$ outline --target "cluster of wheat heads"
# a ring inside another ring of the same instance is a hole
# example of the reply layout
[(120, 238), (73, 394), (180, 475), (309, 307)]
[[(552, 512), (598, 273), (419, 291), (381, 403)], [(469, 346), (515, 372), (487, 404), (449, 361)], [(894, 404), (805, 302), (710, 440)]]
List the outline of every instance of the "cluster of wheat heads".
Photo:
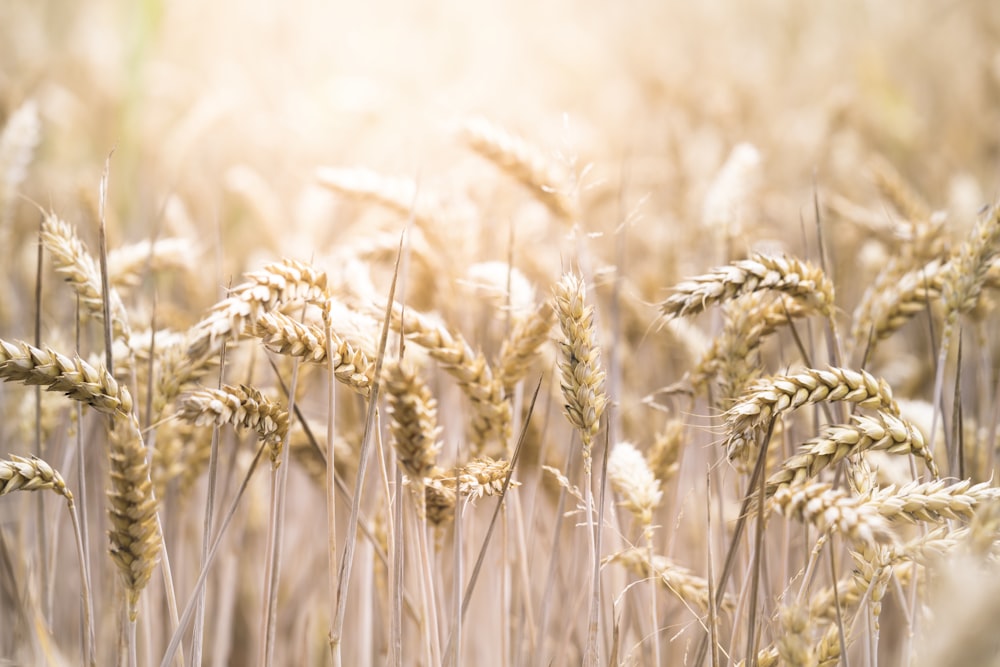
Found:
[[(826, 664), (909, 660), (931, 641), (929, 609), (948, 597), (936, 581), (952, 560), (993, 575), (997, 514), (990, 381), (971, 401), (959, 344), (986, 358), (1000, 219), (995, 209), (984, 210), (965, 239), (953, 237), (889, 165), (877, 161), (876, 181), (900, 216), (890, 261), (850, 314), (825, 260), (758, 251), (680, 281), (673, 268), (654, 275), (669, 295), (650, 309), (624, 264), (604, 264), (599, 237), (584, 232), (598, 206), (569, 162), (504, 128), (478, 118), (461, 126), (457, 139), (488, 163), (531, 219), (543, 219), (545, 243), (512, 243), (507, 262), (480, 262), (454, 233), (456, 222), (478, 218), (475, 198), (456, 202), (413, 180), (355, 168), (319, 168), (315, 178), (340, 204), (390, 219), (384, 229), (345, 240), (327, 256), (262, 260), (230, 283), (221, 299), (173, 237), (89, 250), (86, 230), (46, 211), (36, 232), (43, 259), (38, 281), (60, 278), (35, 305), (43, 312), (55, 301), (74, 315), (38, 328), (35, 343), (0, 338), (0, 377), (67, 397), (5, 389), (5, 409), (31, 415), (0, 462), (0, 493), (50, 489), (69, 501), (78, 565), (59, 553), (59, 519), (46, 508), (23, 514), (24, 550), (2, 601), (12, 620), (0, 633), (16, 662), (160, 663), (363, 664)], [(933, 392), (899, 390), (885, 351), (906, 348), (911, 318), (933, 330)], [(203, 309), (150, 296), (173, 285)], [(54, 605), (79, 591), (81, 605)], [(724, 198), (727, 175), (711, 195)]]

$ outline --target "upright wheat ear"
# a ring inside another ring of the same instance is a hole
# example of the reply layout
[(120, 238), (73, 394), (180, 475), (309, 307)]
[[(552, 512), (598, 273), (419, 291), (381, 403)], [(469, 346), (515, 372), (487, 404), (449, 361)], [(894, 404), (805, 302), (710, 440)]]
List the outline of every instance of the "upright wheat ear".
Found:
[(390, 428), (399, 464), (417, 488), (422, 488), (424, 478), (432, 476), (441, 445), (437, 440), (441, 430), (437, 424), (437, 404), (425, 382), (414, 372), (399, 362), (386, 364), (385, 373), (385, 390), (389, 400)]
[(560, 344), (561, 356), (559, 363), (561, 388), (565, 400), (564, 413), (570, 422), (580, 433), (582, 439), (585, 472), (589, 474), (591, 467), (591, 451), (594, 439), (600, 427), (600, 420), (608, 400), (604, 388), (605, 373), (602, 368), (600, 358), (601, 352), (597, 340), (593, 306), (586, 304), (586, 291), (583, 281), (574, 274), (568, 272), (554, 288), (554, 306), (562, 333)]

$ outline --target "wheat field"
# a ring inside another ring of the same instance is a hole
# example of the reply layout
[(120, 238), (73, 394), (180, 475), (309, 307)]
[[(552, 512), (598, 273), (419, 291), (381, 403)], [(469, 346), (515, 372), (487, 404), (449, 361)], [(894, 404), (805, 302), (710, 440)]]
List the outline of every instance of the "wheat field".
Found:
[(1000, 401), (1000, 5), (989, 2), (568, 2), (267, 2), (9, 0), (0, 4), (0, 379), (0, 665), (853, 665), (1000, 665), (994, 618), (1000, 607), (1000, 488), (996, 479)]

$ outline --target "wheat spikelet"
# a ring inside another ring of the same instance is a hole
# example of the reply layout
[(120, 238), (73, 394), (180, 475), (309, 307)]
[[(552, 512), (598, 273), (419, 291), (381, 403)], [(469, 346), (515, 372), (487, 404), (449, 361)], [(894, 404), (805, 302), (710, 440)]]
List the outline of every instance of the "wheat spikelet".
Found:
[(938, 476), (937, 468), (919, 430), (911, 424), (898, 417), (880, 410), (875, 417), (854, 415), (852, 424), (828, 426), (820, 437), (809, 440), (800, 447), (798, 454), (788, 459), (779, 470), (768, 479), (765, 493), (771, 495), (779, 486), (800, 484), (818, 475), (820, 471), (834, 465), (847, 456), (870, 450), (880, 450), (895, 454), (915, 454), (924, 458), (932, 475)]
[(391, 432), (398, 462), (413, 484), (422, 486), (424, 478), (432, 475), (441, 445), (437, 439), (441, 432), (437, 422), (437, 403), (426, 384), (416, 373), (399, 362), (386, 364), (385, 371), (385, 390), (388, 397)]
[[(675, 563), (667, 557), (660, 555), (653, 555), (651, 560), (645, 549), (631, 548), (607, 557), (603, 559), (602, 563), (618, 562), (639, 576), (655, 576), (674, 595), (685, 604), (693, 606), (702, 613), (707, 610), (709, 602), (709, 589), (707, 580), (697, 576), (690, 570)], [(734, 607), (733, 600), (727, 595), (723, 600), (721, 608), (730, 612)]]
[(740, 296), (758, 291), (769, 290), (781, 292), (802, 300), (825, 315), (831, 315), (834, 304), (834, 291), (832, 283), (819, 268), (797, 259), (755, 253), (750, 257), (716, 269), (709, 273), (682, 282), (674, 287), (674, 294), (659, 306), (665, 317), (680, 317), (697, 314), (714, 304), (734, 299)]
[(550, 302), (546, 300), (539, 304), (535, 310), (528, 315), (516, 321), (509, 335), (502, 344), (497, 365), (497, 376), (506, 393), (510, 394), (517, 383), (526, 377), (542, 346), (549, 338), (550, 332), (555, 321), (555, 314)]
[(41, 129), (37, 105), (32, 99), (21, 104), (9, 117), (0, 136), (0, 229), (5, 229), (10, 221), (16, 193), (26, 178), (28, 167), (33, 158), (36, 147), (40, 139)]
[(875, 505), (857, 497), (852, 497), (845, 491), (824, 483), (813, 483), (791, 487), (779, 487), (769, 501), (769, 507), (786, 516), (811, 524), (823, 533), (837, 531), (855, 543), (869, 545), (879, 541), (893, 541), (893, 535), (890, 530), (888, 520), (880, 513)]
[(254, 430), (270, 449), (273, 464), (278, 465), (283, 444), (288, 433), (289, 417), (287, 410), (281, 408), (277, 403), (263, 395), (258, 389), (245, 385), (225, 385), (220, 389), (201, 389), (183, 396), (180, 402), (178, 417), (200, 426), (228, 424)]
[(192, 328), (188, 356), (196, 362), (216, 353), (229, 338), (241, 335), (245, 329), (251, 330), (261, 315), (291, 301), (323, 301), (326, 297), (326, 274), (304, 263), (294, 260), (286, 259), (267, 265), (259, 270), (246, 274), (247, 281), (232, 289), (228, 297), (214, 306), (209, 314)]
[(390, 316), (391, 325), (394, 330), (399, 331), (410, 340), (424, 348), (432, 358), (439, 362), (443, 370), (453, 376), (472, 403), (475, 412), (472, 423), (472, 431), (475, 448), (479, 449), (493, 437), (503, 444), (510, 438), (511, 420), (511, 406), (504, 398), (503, 388), (482, 354), (475, 352), (462, 336), (435, 322), (426, 315), (409, 309), (404, 312), (400, 304), (394, 304)]
[(117, 566), (126, 590), (130, 620), (135, 620), (138, 611), (137, 607), (138, 599), (158, 561), (162, 542), (157, 523), (157, 505), (150, 476), (150, 468), (138, 425), (132, 417), (118, 417), (110, 434), (110, 488), (108, 492), (110, 524), (109, 535), (111, 557)]
[(61, 475), (42, 459), (32, 456), (27, 458), (11, 454), (8, 459), (0, 459), (0, 496), (17, 491), (51, 490), (67, 499), (68, 505), (73, 506), (73, 495), (67, 487)]
[(831, 367), (827, 369), (805, 369), (794, 374), (768, 377), (755, 382), (726, 413), (727, 426), (731, 434), (728, 446), (730, 459), (742, 459), (753, 440), (752, 430), (759, 429), (772, 419), (787, 411), (809, 404), (824, 401), (843, 401), (855, 403), (862, 407), (877, 409), (898, 415), (898, 407), (893, 399), (890, 387), (884, 380), (876, 378), (867, 372)]
[[(273, 311), (259, 316), (249, 333), (260, 337), (268, 348), (278, 353), (298, 357), (307, 362), (325, 365), (327, 361), (327, 335), (324, 327), (302, 323), (278, 311)], [(375, 362), (357, 345), (331, 330), (330, 335), (334, 350), (332, 363), (336, 379), (362, 396), (368, 396), (374, 377)]]
[(484, 118), (472, 118), (465, 122), (461, 129), (461, 136), (467, 145), (527, 187), (535, 197), (561, 219), (572, 222), (579, 220), (579, 211), (570, 174), (556, 162), (548, 158), (539, 148)]
[(619, 442), (611, 451), (608, 462), (608, 478), (614, 489), (622, 498), (621, 504), (632, 514), (640, 525), (646, 527), (651, 525), (653, 512), (662, 501), (663, 494), (660, 488), (660, 481), (654, 476), (646, 459), (630, 442)]
[(106, 414), (118, 417), (130, 416), (133, 407), (132, 398), (128, 390), (103, 368), (95, 368), (78, 357), (68, 357), (48, 348), (40, 349), (22, 341), (9, 342), (0, 339), (0, 376), (6, 381), (15, 381), (30, 385), (40, 385), (51, 391), (63, 393), (72, 399), (85, 403)]
[(580, 433), (582, 439), (585, 472), (589, 473), (591, 466), (591, 451), (593, 440), (600, 428), (600, 420), (608, 400), (604, 388), (605, 373), (601, 365), (600, 356), (601, 352), (597, 341), (593, 306), (586, 303), (586, 289), (582, 280), (572, 273), (566, 273), (554, 289), (554, 306), (562, 333), (560, 342), (561, 358), (559, 362), (561, 388), (565, 400), (564, 413), (570, 422)]
[(878, 490), (873, 493), (870, 501), (881, 515), (889, 519), (905, 519), (911, 521), (940, 522), (948, 520), (971, 519), (980, 504), (1000, 498), (1000, 489), (991, 486), (989, 482), (973, 485), (971, 480), (960, 481), (949, 485), (944, 479), (926, 483), (913, 482), (897, 489), (894, 485)]
[[(79, 297), (83, 309), (92, 317), (103, 322), (103, 295), (101, 274), (97, 262), (69, 224), (50, 212), (46, 214), (42, 224), (41, 240), (43, 244), (51, 255), (56, 269), (72, 287)], [(118, 292), (109, 286), (109, 308), (111, 316), (111, 327), (113, 338), (129, 343), (131, 335), (126, 312)]]

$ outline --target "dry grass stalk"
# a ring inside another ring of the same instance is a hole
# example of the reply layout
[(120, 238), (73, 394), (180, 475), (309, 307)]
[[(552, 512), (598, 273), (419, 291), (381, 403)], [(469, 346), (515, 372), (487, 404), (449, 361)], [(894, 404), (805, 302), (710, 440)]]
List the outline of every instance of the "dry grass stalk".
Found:
[(610, 454), (608, 462), (608, 478), (614, 489), (622, 498), (621, 504), (631, 513), (639, 524), (645, 528), (651, 526), (653, 512), (663, 500), (663, 493), (660, 488), (660, 482), (654, 475), (644, 455), (630, 443), (622, 442), (615, 445)]
[[(99, 321), (103, 321), (103, 298), (101, 274), (97, 262), (77, 235), (73, 227), (50, 212), (46, 214), (42, 224), (42, 243), (51, 255), (56, 270), (73, 288), (80, 299), (81, 306), (85, 312)], [(123, 341), (128, 344), (131, 336), (127, 313), (119, 295), (114, 289), (109, 289), (111, 328), (114, 339)]]
[(496, 439), (503, 445), (509, 440), (511, 433), (511, 406), (504, 398), (504, 389), (483, 355), (474, 351), (462, 336), (435, 322), (427, 315), (408, 309), (404, 312), (400, 304), (394, 304), (391, 313), (391, 324), (394, 330), (399, 331), (409, 340), (424, 348), (432, 358), (436, 360), (446, 372), (453, 376), (470, 400), (475, 411), (472, 421), (472, 432), (476, 451), (492, 439)]
[(427, 385), (416, 373), (399, 362), (386, 364), (384, 386), (388, 399), (392, 440), (398, 462), (413, 484), (422, 488), (424, 478), (432, 475), (441, 446), (438, 440), (441, 430), (437, 422), (437, 404)]
[[(317, 325), (304, 324), (278, 311), (260, 315), (250, 332), (254, 335), (261, 338), (268, 348), (280, 354), (298, 357), (305, 361), (325, 366), (327, 362), (327, 340), (324, 328)], [(368, 397), (374, 375), (375, 362), (356, 344), (349, 341), (334, 331), (330, 331), (334, 349), (333, 366), (336, 379), (362, 396)]]
[(674, 294), (660, 305), (661, 313), (667, 317), (680, 317), (698, 314), (711, 305), (731, 300), (749, 293), (766, 290), (782, 292), (801, 300), (815, 308), (824, 315), (830, 315), (834, 306), (834, 289), (832, 283), (817, 266), (796, 259), (755, 253), (747, 259), (739, 260), (708, 273), (682, 282), (674, 287)]
[(40, 385), (50, 391), (63, 393), (72, 399), (88, 404), (99, 411), (117, 418), (130, 417), (133, 407), (132, 398), (128, 390), (103, 368), (95, 368), (78, 357), (68, 357), (49, 348), (40, 349), (22, 341), (9, 342), (0, 339), (0, 376), (6, 381), (15, 381), (30, 385)]
[(767, 506), (782, 514), (812, 525), (822, 533), (837, 531), (855, 543), (871, 545), (878, 541), (891, 542), (895, 540), (887, 519), (880, 513), (876, 504), (867, 502), (864, 498), (854, 497), (842, 489), (837, 489), (826, 483), (814, 483), (792, 487), (779, 487), (769, 501)]
[(593, 441), (600, 428), (600, 420), (608, 400), (604, 387), (605, 374), (600, 361), (601, 350), (598, 344), (594, 319), (594, 307), (586, 302), (586, 289), (582, 280), (573, 273), (566, 273), (554, 289), (554, 306), (562, 333), (560, 342), (561, 358), (559, 362), (561, 388), (565, 400), (564, 413), (572, 425), (580, 432), (583, 448), (585, 474), (590, 472), (591, 464), (591, 452)]
[(993, 487), (988, 481), (973, 485), (971, 480), (960, 481), (949, 485), (944, 479), (927, 483), (914, 482), (897, 489), (893, 486), (875, 491), (869, 502), (877, 507), (879, 513), (889, 519), (905, 519), (910, 521), (941, 522), (948, 520), (970, 520), (980, 504), (1000, 498), (1000, 488)]
[[(618, 562), (639, 576), (655, 576), (674, 595), (685, 604), (695, 608), (699, 613), (703, 613), (708, 609), (709, 597), (708, 581), (695, 575), (692, 571), (675, 563), (665, 556), (654, 554), (651, 561), (646, 549), (632, 548), (604, 558), (602, 563)], [(732, 599), (727, 595), (722, 604), (722, 610), (731, 611), (735, 606)]]
[(73, 495), (66, 486), (62, 476), (45, 461), (34, 456), (27, 458), (11, 454), (8, 459), (0, 459), (0, 496), (17, 491), (51, 490), (67, 499), (68, 505), (73, 506)]
[(937, 467), (929, 451), (925, 446), (923, 436), (917, 428), (898, 417), (880, 410), (875, 417), (855, 415), (851, 425), (826, 426), (822, 435), (803, 444), (797, 454), (787, 460), (767, 481), (766, 494), (771, 496), (780, 486), (800, 484), (815, 477), (823, 470), (831, 467), (847, 456), (870, 450), (880, 450), (895, 454), (912, 454), (920, 456), (927, 462), (928, 468), (934, 476), (938, 475)]
[(825, 401), (844, 401), (857, 404), (862, 407), (881, 410), (893, 414), (898, 414), (898, 407), (893, 399), (891, 389), (884, 380), (876, 378), (864, 370), (860, 371), (831, 367), (827, 369), (807, 369), (788, 375), (774, 376), (757, 380), (726, 413), (727, 426), (731, 435), (728, 445), (730, 458), (742, 458), (753, 441), (752, 431), (762, 428), (772, 419), (787, 411), (809, 404)]
[(198, 426), (230, 424), (255, 431), (270, 449), (272, 464), (278, 466), (282, 447), (288, 433), (289, 417), (288, 412), (255, 388), (245, 385), (225, 385), (220, 389), (201, 389), (190, 393), (181, 398), (178, 416)]
[(27, 171), (40, 139), (41, 129), (37, 104), (32, 99), (23, 103), (9, 116), (0, 136), (0, 229), (5, 229), (10, 221), (16, 194), (27, 175)]
[(542, 346), (547, 342), (555, 320), (555, 313), (550, 302), (546, 299), (530, 314), (516, 321), (509, 335), (502, 344), (497, 365), (497, 375), (508, 396), (515, 385), (527, 376)]
[(566, 221), (576, 222), (580, 215), (572, 177), (562, 165), (546, 156), (538, 147), (484, 118), (473, 118), (464, 123), (461, 130), (461, 136), (470, 147), (527, 187), (538, 200), (550, 209), (553, 214)]
[(162, 542), (157, 519), (157, 502), (154, 494), (145, 447), (136, 420), (131, 417), (117, 417), (110, 434), (111, 487), (108, 491), (110, 527), (109, 533), (110, 553), (120, 573), (126, 590), (129, 618), (134, 621), (138, 612), (138, 599), (159, 559)]
[(209, 314), (194, 326), (190, 333), (192, 339), (187, 353), (192, 360), (199, 361), (215, 354), (228, 339), (239, 336), (246, 330), (251, 330), (262, 315), (292, 301), (323, 302), (326, 297), (326, 274), (305, 263), (289, 259), (267, 265), (259, 270), (246, 274), (247, 281), (232, 289), (228, 297), (214, 306)]

